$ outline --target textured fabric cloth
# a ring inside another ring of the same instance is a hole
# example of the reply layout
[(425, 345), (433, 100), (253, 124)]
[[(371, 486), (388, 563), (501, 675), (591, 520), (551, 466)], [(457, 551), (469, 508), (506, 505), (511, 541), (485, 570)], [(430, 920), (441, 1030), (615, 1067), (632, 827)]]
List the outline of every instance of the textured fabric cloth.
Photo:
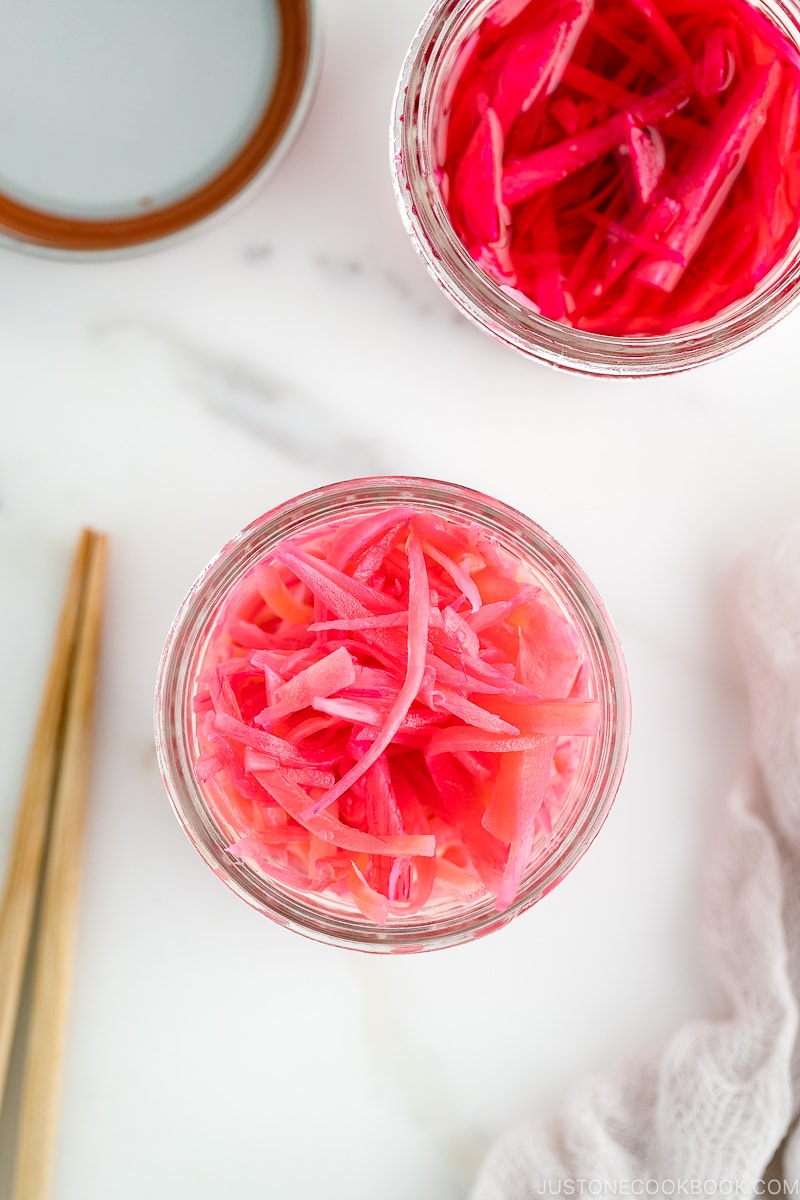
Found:
[[(520, 1126), (504, 1137), (489, 1154), (473, 1190), (471, 1200), (528, 1200), (550, 1195), (715, 1195), (800, 1194), (794, 1184), (800, 1177), (800, 1134), (792, 1127), (800, 1109), (800, 1040), (798, 1036), (798, 998), (800, 994), (800, 523), (753, 554), (737, 574), (734, 601), (736, 632), (750, 698), (753, 762), (731, 794), (711, 855), (704, 929), (707, 965), (718, 981), (729, 1012), (721, 1019), (695, 1021), (678, 1031), (660, 1050), (621, 1065), (608, 1073), (588, 1078), (575, 1090), (557, 1119)], [(781, 1172), (789, 1188), (762, 1176), (788, 1131)]]

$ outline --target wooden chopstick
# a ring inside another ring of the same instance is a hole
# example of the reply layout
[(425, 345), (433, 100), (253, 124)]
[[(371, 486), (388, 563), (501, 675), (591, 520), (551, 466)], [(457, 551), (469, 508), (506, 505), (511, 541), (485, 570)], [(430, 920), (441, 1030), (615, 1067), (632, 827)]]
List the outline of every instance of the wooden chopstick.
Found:
[(82, 598), (91, 542), (91, 533), (85, 529), (78, 540), (68, 580), (50, 665), (31, 748), (15, 826), (0, 913), (0, 1013), (0, 1104), (3, 1096), (40, 882), (43, 855), (59, 758), (60, 737), (68, 682), (73, 661)]
[(105, 587), (107, 540), (104, 535), (84, 530), (75, 553), (24, 787), (0, 918), (0, 978), (13, 982), (0, 997), (0, 1096), (5, 1081), (14, 1026), (18, 1012), (26, 954), (30, 940), (45, 840), (47, 845), (42, 882), (13, 1196), (15, 1200), (45, 1200), (49, 1187), (56, 1130), (62, 1055), (75, 932), (93, 726), (94, 698)]

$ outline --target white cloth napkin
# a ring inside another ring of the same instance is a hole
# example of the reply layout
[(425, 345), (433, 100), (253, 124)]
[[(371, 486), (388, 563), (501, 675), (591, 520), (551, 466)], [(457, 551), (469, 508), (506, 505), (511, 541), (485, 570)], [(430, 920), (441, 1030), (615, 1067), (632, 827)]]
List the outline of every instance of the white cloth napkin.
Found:
[[(719, 982), (729, 1010), (724, 1019), (695, 1021), (678, 1031), (658, 1052), (636, 1058), (605, 1074), (586, 1079), (569, 1098), (560, 1116), (545, 1123), (528, 1123), (506, 1134), (487, 1157), (472, 1193), (472, 1200), (531, 1200), (545, 1196), (707, 1196), (800, 1195), (800, 1132), (791, 1128), (800, 1108), (800, 1044), (798, 1040), (798, 998), (800, 994), (800, 523), (758, 550), (739, 570), (735, 590), (736, 630), (751, 702), (753, 763), (730, 797), (710, 859), (704, 933), (708, 966)], [(781, 1180), (762, 1176), (788, 1130)]]

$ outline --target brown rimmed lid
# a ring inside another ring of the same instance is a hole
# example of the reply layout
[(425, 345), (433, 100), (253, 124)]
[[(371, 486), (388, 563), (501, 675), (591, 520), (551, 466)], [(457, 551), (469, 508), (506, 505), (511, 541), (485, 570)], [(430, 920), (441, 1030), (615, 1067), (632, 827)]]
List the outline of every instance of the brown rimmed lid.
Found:
[(130, 204), (132, 211), (121, 214), (96, 212), (73, 215), (54, 202), (52, 210), (37, 197), (34, 203), (3, 187), (0, 160), (0, 236), (43, 250), (82, 253), (117, 251), (171, 237), (205, 219), (230, 202), (259, 175), (287, 137), (310, 89), (313, 52), (312, 0), (262, 0), (275, 10), (278, 38), (272, 82), (260, 111), (222, 162), (196, 171), (194, 180), (164, 202), (144, 198)]

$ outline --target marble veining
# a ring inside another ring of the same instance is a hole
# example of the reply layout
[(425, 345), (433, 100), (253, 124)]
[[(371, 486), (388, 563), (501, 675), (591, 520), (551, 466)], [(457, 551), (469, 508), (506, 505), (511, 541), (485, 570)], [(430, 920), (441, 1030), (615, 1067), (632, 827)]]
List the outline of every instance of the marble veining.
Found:
[(291, 381), (268, 373), (243, 360), (209, 350), (169, 326), (145, 320), (128, 319), (98, 324), (89, 332), (103, 344), (128, 343), (127, 351), (140, 358), (142, 353), (161, 355), (177, 387), (187, 392), (215, 417), (235, 425), (248, 434), (266, 442), (277, 452), (298, 463), (321, 465), (334, 472), (343, 474), (380, 473), (382, 468), (378, 449), (348, 430), (346, 422)]
[(317, 253), (312, 260), (313, 268), (341, 289), (346, 286), (355, 286), (378, 289), (399, 302), (407, 312), (422, 320), (433, 320), (443, 325), (462, 324), (467, 320), (438, 293), (432, 281), (426, 279), (423, 268), (417, 273), (402, 272), (395, 266), (355, 254), (340, 253), (335, 255), (327, 251)]

